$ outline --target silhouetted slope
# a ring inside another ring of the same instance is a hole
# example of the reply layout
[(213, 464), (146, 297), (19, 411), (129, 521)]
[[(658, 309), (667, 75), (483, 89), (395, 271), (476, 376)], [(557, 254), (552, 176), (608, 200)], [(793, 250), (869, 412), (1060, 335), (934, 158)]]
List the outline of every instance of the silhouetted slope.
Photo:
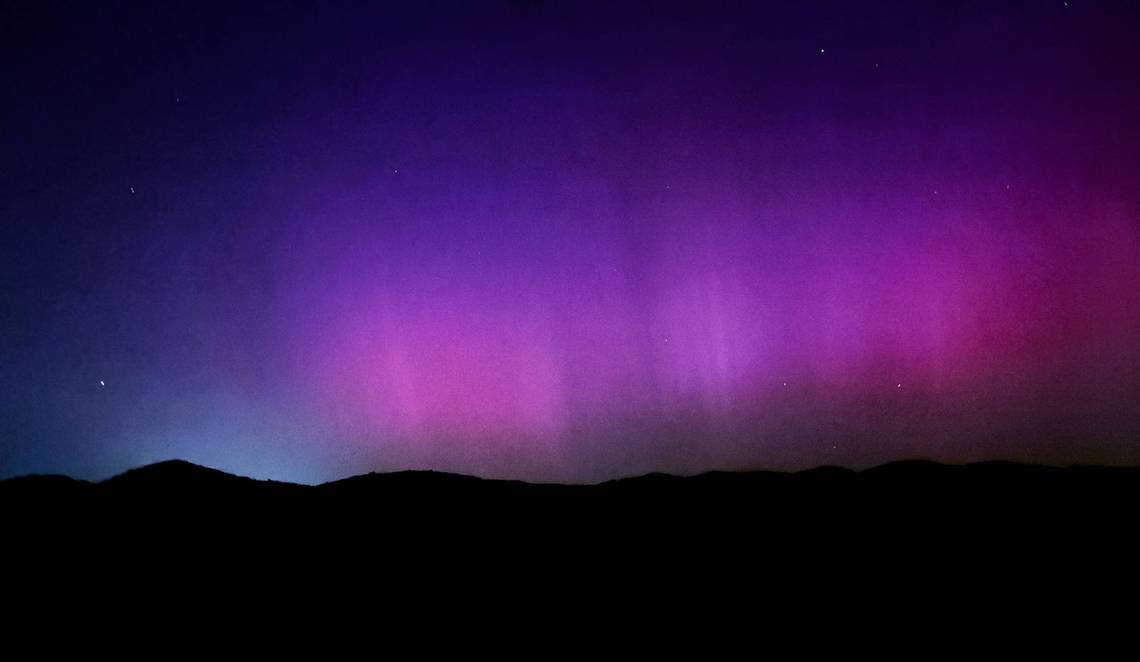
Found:
[(673, 530), (699, 534), (751, 535), (758, 527), (769, 530), (830, 531), (837, 535), (865, 531), (947, 531), (969, 527), (1037, 528), (1122, 524), (1140, 502), (1140, 470), (1097, 467), (1058, 468), (998, 462), (954, 466), (922, 461), (897, 462), (859, 472), (829, 466), (796, 473), (762, 472), (712, 472), (690, 477), (651, 474), (592, 485), (530, 484), (427, 471), (410, 471), (356, 476), (313, 487), (246, 478), (176, 460), (138, 468), (97, 484), (56, 476), (32, 476), (0, 481), (0, 505), (7, 514), (30, 524), (44, 518), (85, 527), (224, 527), (238, 535), (282, 529), (331, 531), (340, 528), (345, 535), (372, 535), (377, 531), (413, 527), (437, 530), (556, 533), (561, 531), (625, 533)]
[(254, 497), (276, 497), (305, 490), (307, 486), (271, 481), (265, 481), (242, 477), (180, 460), (169, 460), (130, 470), (100, 483), (98, 488), (105, 494), (128, 497), (145, 495), (164, 498), (209, 498), (216, 495), (222, 495)]
[(218, 470), (175, 459), (156, 463), (128, 470), (103, 482), (104, 485), (113, 486), (129, 485), (150, 487), (171, 485), (179, 487), (199, 487), (225, 483), (234, 484), (255, 480), (237, 476)]
[(592, 499), (615, 500), (670, 496), (694, 500), (786, 492), (800, 496), (858, 496), (892, 494), (897, 497), (957, 497), (969, 500), (974, 494), (1015, 494), (1024, 489), (1039, 497), (1062, 495), (1079, 499), (1101, 495), (1140, 495), (1140, 468), (1085, 466), (1061, 468), (1005, 462), (985, 462), (963, 465), (949, 465), (917, 460), (893, 462), (859, 472), (839, 467), (824, 467), (792, 473), (760, 471), (750, 472), (715, 471), (687, 477), (656, 473), (608, 481), (594, 485), (547, 484), (488, 479), (434, 471), (405, 471), (359, 475), (314, 486), (246, 478), (180, 460), (171, 460), (133, 469), (96, 484), (57, 475), (31, 475), (0, 481), (0, 497), (17, 507), (32, 507), (31, 497), (79, 497), (108, 496), (147, 499), (159, 498), (276, 497), (288, 495), (311, 502), (362, 501), (378, 498), (418, 498), (434, 500), (450, 497), (466, 499), (523, 497), (588, 501)]
[(300, 573), (322, 578), (323, 584), (349, 590), (365, 577), (381, 586), (457, 585), (477, 579), (486, 593), (508, 582), (556, 597), (593, 584), (588, 600), (608, 602), (640, 590), (671, 591), (713, 586), (730, 593), (743, 584), (752, 587), (731, 600), (765, 600), (773, 585), (797, 586), (807, 578), (863, 578), (872, 596), (883, 577), (929, 592), (946, 591), (954, 578), (998, 577), (1004, 586), (1014, 575), (1030, 585), (1063, 574), (1078, 578), (1133, 562), (1139, 551), (1132, 532), (1140, 496), (1140, 470), (1092, 467), (1056, 468), (1000, 463), (949, 466), (926, 462), (900, 462), (860, 472), (827, 466), (804, 472), (713, 472), (687, 477), (652, 474), (593, 485), (545, 485), (418, 471), (363, 475), (314, 486), (259, 481), (176, 461), (139, 468), (96, 484), (55, 476), (32, 476), (0, 482), (0, 511), (4, 516), (3, 556), (22, 582), (106, 580), (108, 591), (121, 579), (146, 583), (148, 577), (226, 577), (227, 588), (240, 590), (252, 575), (281, 590)]
[(87, 495), (97, 488), (91, 483), (60, 475), (29, 475), (0, 481), (0, 501), (10, 505), (31, 505), (43, 500), (60, 500), (80, 498)]

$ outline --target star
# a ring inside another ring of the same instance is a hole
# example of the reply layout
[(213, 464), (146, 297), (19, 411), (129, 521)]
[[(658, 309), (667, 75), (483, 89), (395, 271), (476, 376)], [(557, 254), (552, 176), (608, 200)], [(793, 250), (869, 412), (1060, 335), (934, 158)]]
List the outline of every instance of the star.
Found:
[(99, 381), (100, 386), (105, 386), (105, 382), (102, 380)]
[(901, 383), (898, 383), (896, 387), (896, 388), (900, 388), (901, 390)]
[(825, 49), (821, 48), (820, 51), (821, 54), (825, 53)]
[(786, 387), (787, 387), (788, 383), (787, 382), (783, 382), (783, 386)]

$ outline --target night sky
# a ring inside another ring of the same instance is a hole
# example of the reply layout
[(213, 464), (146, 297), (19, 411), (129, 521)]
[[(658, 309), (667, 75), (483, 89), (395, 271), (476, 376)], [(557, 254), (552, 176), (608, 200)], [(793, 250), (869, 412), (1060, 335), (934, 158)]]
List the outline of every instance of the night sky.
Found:
[(363, 472), (418, 468), (533, 480), (594, 481), (651, 471), (798, 469), (827, 464), (861, 468), (900, 458), (1139, 464), (1140, 444), (1140, 7), (1124, 2), (627, 2), (189, 3), (6, 2), (0, 24), (0, 477), (36, 472), (100, 479), (140, 464), (176, 457), (251, 476), (316, 483)]

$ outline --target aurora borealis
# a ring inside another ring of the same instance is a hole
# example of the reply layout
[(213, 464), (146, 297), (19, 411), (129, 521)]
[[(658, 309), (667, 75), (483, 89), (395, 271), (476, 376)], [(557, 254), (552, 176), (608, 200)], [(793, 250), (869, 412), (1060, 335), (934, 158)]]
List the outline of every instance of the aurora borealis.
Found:
[(371, 471), (420, 468), (532, 480), (593, 481), (651, 471), (868, 466), (899, 458), (1140, 464), (1140, 71), (1140, 12), (1130, 2), (1043, 2), (409, 3), (205, 3), (176, 10), (151, 4), (5, 3), (3, 135), (1, 157), (0, 477), (40, 471), (100, 478), (140, 464), (175, 457), (254, 477), (315, 482)]

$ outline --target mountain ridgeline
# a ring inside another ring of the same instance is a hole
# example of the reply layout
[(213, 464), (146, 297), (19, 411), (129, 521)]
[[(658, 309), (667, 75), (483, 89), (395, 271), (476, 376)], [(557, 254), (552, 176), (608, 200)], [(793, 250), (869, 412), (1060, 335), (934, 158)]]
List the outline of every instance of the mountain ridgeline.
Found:
[(303, 576), (310, 586), (355, 587), (363, 577), (384, 587), (432, 582), (453, 587), (476, 582), (483, 593), (505, 583), (566, 596), (591, 585), (652, 587), (713, 586), (729, 590), (745, 582), (756, 591), (770, 591), (776, 584), (794, 587), (807, 576), (829, 581), (861, 577), (870, 581), (887, 576), (905, 586), (916, 576), (950, 588), (952, 575), (972, 586), (983, 576), (1037, 586), (1060, 571), (1080, 584), (1098, 573), (1105, 582), (1140, 553), (1132, 534), (1140, 498), (1140, 468), (1078, 467), (1060, 468), (997, 462), (954, 466), (922, 461), (897, 462), (858, 472), (829, 466), (801, 472), (712, 472), (686, 477), (652, 474), (591, 485), (534, 484), (425, 471), (368, 474), (313, 486), (249, 479), (177, 460), (138, 468), (97, 484), (59, 476), (30, 476), (0, 481), (0, 508), (5, 524), (0, 554), (19, 581), (85, 585), (95, 578), (101, 591), (113, 590), (120, 579), (145, 583), (152, 577), (177, 578), (182, 586), (257, 583), (280, 590)]
[(820, 523), (855, 525), (888, 521), (947, 525), (956, 521), (1080, 523), (1123, 515), (1140, 503), (1140, 468), (1081, 466), (1062, 468), (1001, 462), (948, 465), (925, 461), (900, 461), (858, 472), (833, 466), (798, 472), (710, 472), (688, 477), (653, 474), (590, 485), (538, 484), (427, 471), (372, 473), (312, 486), (245, 478), (175, 459), (134, 469), (102, 482), (88, 482), (55, 475), (34, 475), (0, 481), (0, 504), (9, 517), (30, 521), (103, 520), (110, 522), (139, 518), (165, 522), (191, 519), (222, 524), (253, 519), (264, 526), (285, 518), (293, 525), (330, 523), (342, 518), (376, 520), (388, 525), (444, 523), (463, 526), (526, 523), (527, 527), (627, 525), (715, 526), (717, 522), (762, 522), (766, 525)]

